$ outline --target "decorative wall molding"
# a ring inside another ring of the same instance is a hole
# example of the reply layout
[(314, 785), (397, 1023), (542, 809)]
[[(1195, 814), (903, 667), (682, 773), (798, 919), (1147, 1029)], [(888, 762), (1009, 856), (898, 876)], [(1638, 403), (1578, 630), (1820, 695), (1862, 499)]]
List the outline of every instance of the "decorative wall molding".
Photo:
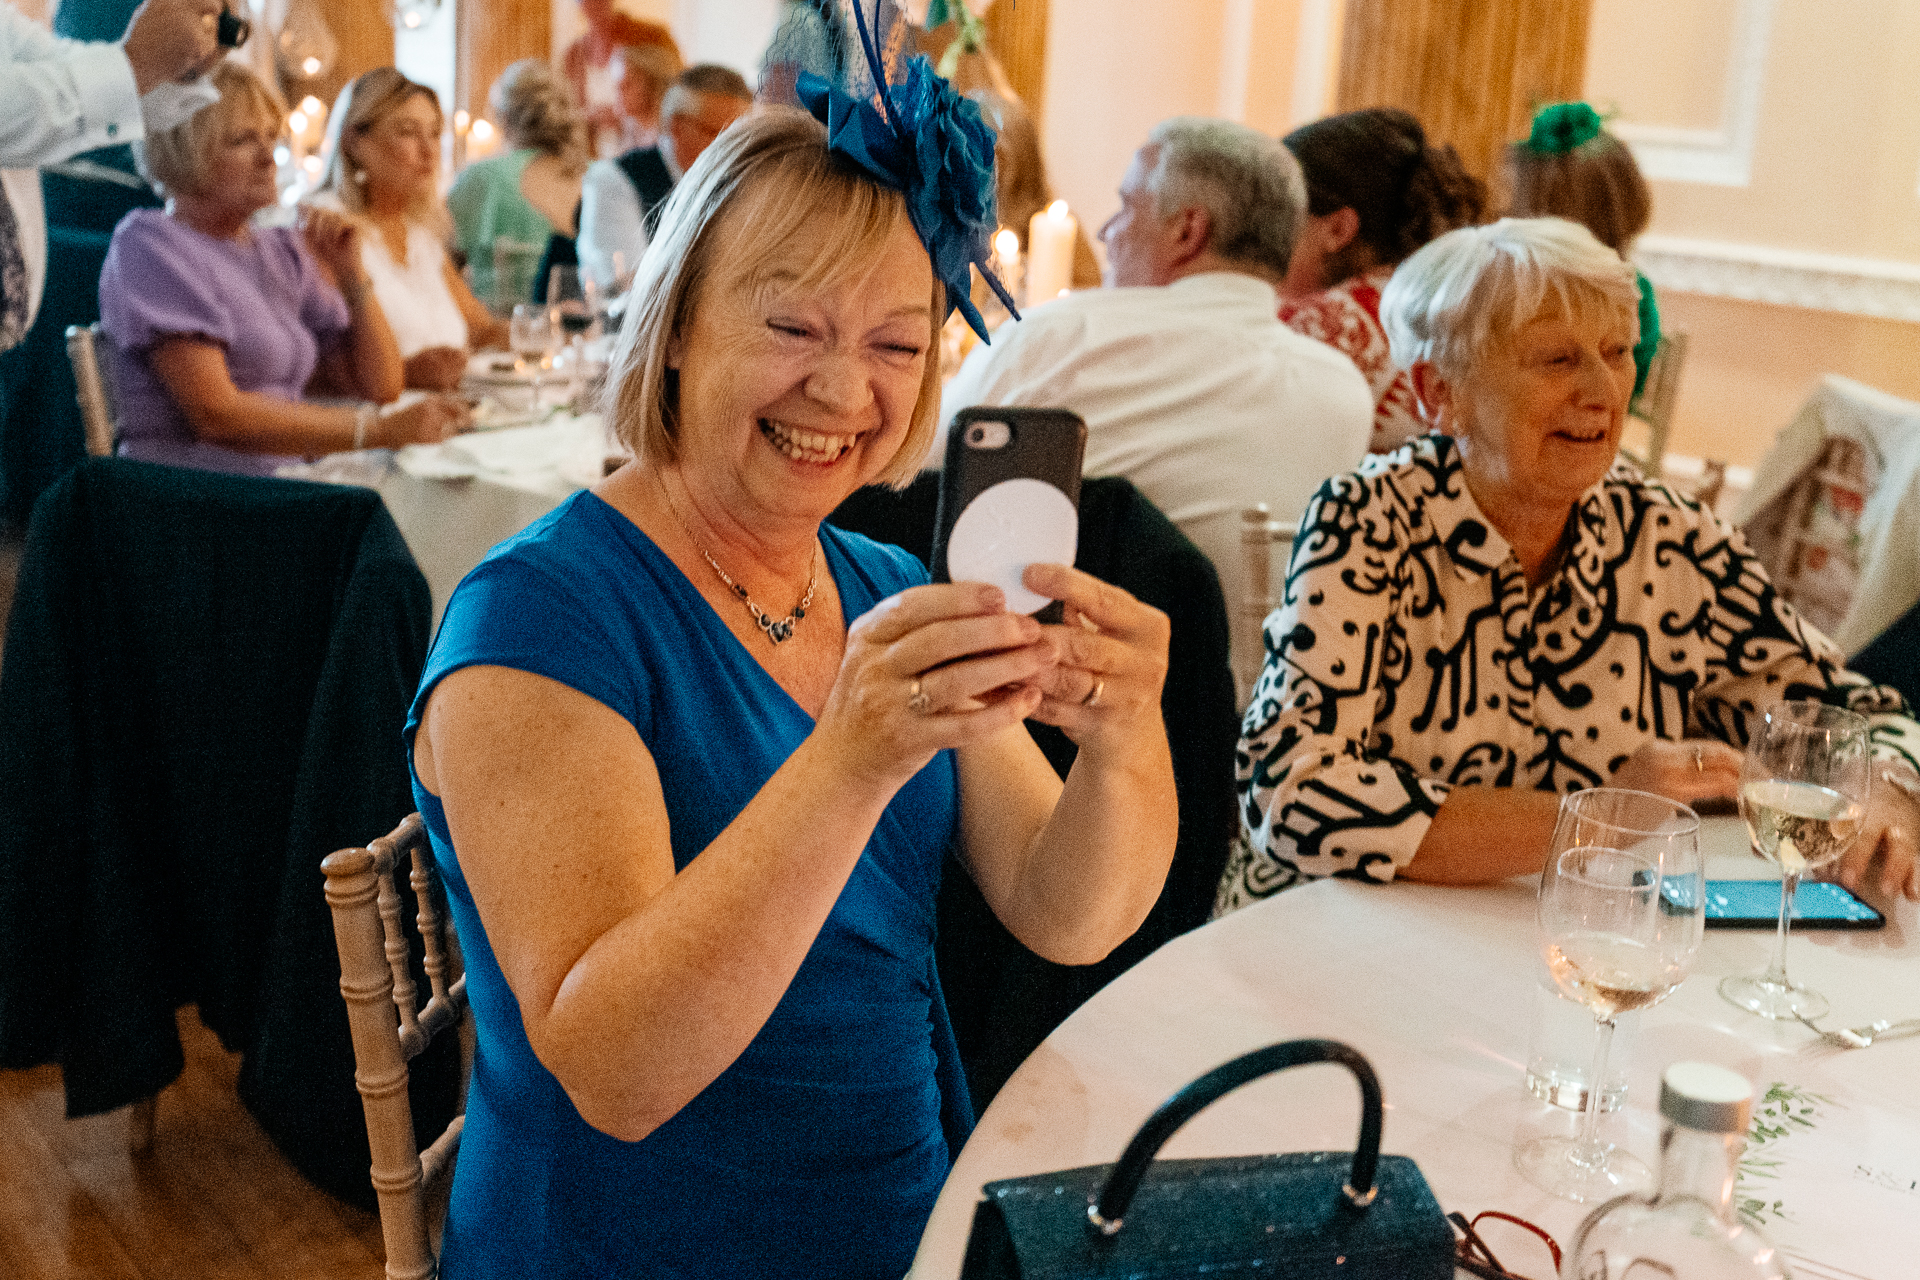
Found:
[(1763, 97), (1765, 63), (1776, 0), (1741, 0), (1728, 46), (1724, 95), (1718, 127), (1711, 129), (1691, 129), (1622, 120), (1611, 122), (1609, 128), (1629, 144), (1644, 174), (1650, 178), (1739, 187), (1748, 186)]
[(1771, 304), (1920, 323), (1920, 265), (1888, 260), (1845, 257), (1741, 244), (1646, 234), (1636, 243), (1632, 257), (1658, 288)]

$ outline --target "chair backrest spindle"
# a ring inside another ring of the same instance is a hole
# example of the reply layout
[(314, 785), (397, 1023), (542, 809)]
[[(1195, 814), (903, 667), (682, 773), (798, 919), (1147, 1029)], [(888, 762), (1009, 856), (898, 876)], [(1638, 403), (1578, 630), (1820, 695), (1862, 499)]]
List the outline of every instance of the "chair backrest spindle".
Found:
[[(439, 899), (441, 891), (422, 820), (414, 813), (393, 832), (364, 848), (343, 849), (322, 861), (341, 961), (341, 989), (348, 1008), (356, 1061), (356, 1084), (362, 1096), (372, 1154), (371, 1181), (378, 1197), (389, 1280), (431, 1280), (437, 1273), (426, 1194), (452, 1173), (465, 1118), (459, 1115), (423, 1154), (415, 1138), (408, 1088), (409, 1062), (439, 1030), (459, 1023), (466, 1013), (466, 985), (451, 919)], [(431, 995), (426, 1008), (416, 1012), (417, 986), (412, 977), (411, 951), (394, 876), (401, 865), (409, 866)]]

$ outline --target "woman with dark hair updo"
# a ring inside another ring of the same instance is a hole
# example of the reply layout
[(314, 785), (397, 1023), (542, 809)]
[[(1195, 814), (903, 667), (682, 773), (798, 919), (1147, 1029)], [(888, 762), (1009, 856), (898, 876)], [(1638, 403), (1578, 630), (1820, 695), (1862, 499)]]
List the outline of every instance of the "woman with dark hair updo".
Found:
[[(1528, 138), (1508, 146), (1505, 163), (1512, 217), (1558, 216), (1585, 225), (1597, 239), (1626, 259), (1635, 240), (1651, 221), (1651, 193), (1629, 149), (1605, 129), (1600, 115), (1584, 101), (1543, 106), (1534, 117)], [(1636, 375), (1632, 395), (1639, 396), (1660, 337), (1660, 325), (1652, 287), (1644, 274), (1637, 272), (1639, 337), (1632, 351)]]
[(1466, 171), (1452, 145), (1430, 146), (1417, 118), (1396, 108), (1376, 108), (1333, 115), (1299, 128), (1281, 139), (1301, 165), (1308, 192), (1308, 211), (1281, 294), (1280, 319), (1294, 330), (1328, 343), (1348, 355), (1370, 383), (1376, 406), (1370, 452), (1387, 452), (1425, 431), (1406, 371), (1393, 365), (1379, 317), (1380, 294), (1398, 264), (1440, 234), (1480, 221), (1486, 206), (1486, 186)]

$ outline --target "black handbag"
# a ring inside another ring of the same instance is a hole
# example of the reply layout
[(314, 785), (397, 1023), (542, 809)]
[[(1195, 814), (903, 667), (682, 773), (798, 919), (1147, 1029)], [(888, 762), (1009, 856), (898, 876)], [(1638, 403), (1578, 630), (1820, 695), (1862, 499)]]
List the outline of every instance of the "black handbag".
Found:
[[(1272, 1045), (1227, 1062), (1195, 1080), (1162, 1104), (1133, 1137), (1118, 1163), (988, 1183), (975, 1215), (961, 1273), (963, 1280), (1183, 1280), (1188, 1277), (1371, 1280), (1452, 1280), (1454, 1235), (1417, 1166), (1408, 1157), (1379, 1155), (1383, 1107), (1379, 1084), (1365, 1057), (1346, 1045), (1326, 1040), (1299, 1040)], [(1357, 1150), (1153, 1162), (1154, 1153), (1193, 1115), (1238, 1086), (1290, 1066), (1336, 1062), (1354, 1074), (1362, 1092), (1362, 1113)]]

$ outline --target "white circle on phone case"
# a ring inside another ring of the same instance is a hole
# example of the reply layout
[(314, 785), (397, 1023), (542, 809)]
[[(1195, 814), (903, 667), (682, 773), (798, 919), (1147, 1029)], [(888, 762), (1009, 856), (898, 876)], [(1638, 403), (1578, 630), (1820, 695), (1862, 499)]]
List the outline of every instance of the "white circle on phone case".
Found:
[(956, 582), (978, 582), (998, 586), (1005, 592), (1008, 610), (1029, 615), (1051, 603), (1050, 598), (1029, 590), (1021, 581), (1025, 567), (1037, 563), (1073, 564), (1077, 546), (1077, 516), (1073, 504), (1058, 487), (1038, 479), (1018, 478), (997, 483), (977, 496), (961, 513), (949, 537), (947, 551), (949, 577)]

